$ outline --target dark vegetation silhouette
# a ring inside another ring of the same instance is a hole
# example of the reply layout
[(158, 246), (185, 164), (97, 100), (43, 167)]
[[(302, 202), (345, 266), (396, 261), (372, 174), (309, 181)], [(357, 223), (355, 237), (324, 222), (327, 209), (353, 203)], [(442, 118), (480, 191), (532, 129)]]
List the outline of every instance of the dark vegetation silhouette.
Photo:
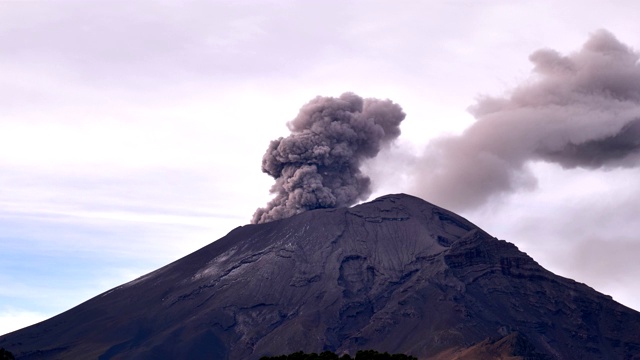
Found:
[(330, 351), (325, 351), (319, 354), (315, 353), (307, 354), (301, 351), (287, 355), (271, 356), (264, 356), (259, 359), (262, 360), (417, 360), (417, 358), (415, 357), (403, 354), (390, 354), (386, 352), (380, 353), (374, 350), (361, 350), (356, 353), (355, 358), (353, 358), (348, 354), (340, 356)]
[(15, 360), (15, 358), (12, 353), (7, 350), (4, 348), (0, 348), (0, 360)]

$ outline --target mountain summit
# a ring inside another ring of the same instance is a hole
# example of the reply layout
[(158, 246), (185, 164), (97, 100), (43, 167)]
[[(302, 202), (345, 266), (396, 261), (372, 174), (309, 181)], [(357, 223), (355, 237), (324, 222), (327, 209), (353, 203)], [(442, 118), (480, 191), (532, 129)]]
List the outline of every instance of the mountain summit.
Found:
[(0, 337), (0, 345), (21, 359), (255, 359), (265, 355), (280, 355), (298, 351), (313, 352), (329, 351), (354, 354), (359, 348), (409, 354), (422, 359), (640, 359), (640, 314), (585, 285), (547, 271), (512, 244), (493, 237), (460, 216), (410, 195), (386, 195), (373, 201), (350, 208), (313, 210), (282, 220), (236, 228), (226, 236), (181, 259), (140, 278), (106, 292), (54, 318)]

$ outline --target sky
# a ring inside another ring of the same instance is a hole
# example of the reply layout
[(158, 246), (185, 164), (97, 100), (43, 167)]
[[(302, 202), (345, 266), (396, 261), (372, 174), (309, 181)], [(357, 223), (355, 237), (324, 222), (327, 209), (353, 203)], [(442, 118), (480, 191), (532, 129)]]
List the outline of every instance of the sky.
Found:
[[(376, 157), (363, 160), (360, 170), (371, 179), (371, 199), (389, 193), (409, 193), (458, 212), (494, 236), (514, 243), (548, 270), (586, 284), (628, 306), (640, 311), (640, 237), (640, 188), (637, 184), (638, 89), (626, 83), (639, 73), (633, 58), (640, 46), (640, 3), (634, 0), (582, 1), (299, 1), (40, 1), (0, 1), (0, 308), (0, 335), (41, 321), (192, 252), (250, 222), (255, 212), (274, 197), (268, 192), (275, 180), (261, 170), (262, 158), (271, 140), (291, 134), (286, 124), (296, 118), (302, 106), (318, 96), (337, 98), (346, 92), (396, 103), (406, 115), (397, 138), (382, 147)], [(601, 139), (611, 139), (632, 154), (593, 163), (591, 153), (607, 148)], [(613, 49), (626, 70), (599, 54)], [(603, 95), (594, 99), (576, 95), (583, 89)], [(500, 160), (500, 167), (477, 156), (481, 153)], [(616, 97), (615, 87), (624, 87), (625, 97)], [(577, 142), (590, 142), (583, 150)]]

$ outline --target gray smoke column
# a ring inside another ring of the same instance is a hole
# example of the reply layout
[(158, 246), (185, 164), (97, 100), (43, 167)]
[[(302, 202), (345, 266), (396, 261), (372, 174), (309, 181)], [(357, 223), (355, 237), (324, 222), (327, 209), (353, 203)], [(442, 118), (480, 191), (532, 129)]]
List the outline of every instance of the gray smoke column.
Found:
[(557, 164), (566, 169), (579, 167), (593, 169), (638, 166), (640, 150), (640, 75), (639, 54), (619, 41), (607, 31), (601, 30), (592, 35), (578, 52), (565, 56), (553, 50), (545, 49), (534, 52), (529, 59), (534, 65), (532, 78), (514, 89), (507, 96), (482, 98), (470, 110), (477, 121), (459, 136), (440, 138), (429, 143), (421, 161), (416, 179), (414, 192), (440, 205), (457, 211), (481, 205), (494, 196), (534, 187), (537, 181), (527, 167), (529, 161), (543, 161)]
[(400, 124), (405, 116), (400, 107), (389, 100), (364, 99), (352, 93), (346, 93), (337, 98), (329, 97), (317, 97), (302, 107), (297, 117), (287, 124), (292, 134), (285, 138), (280, 138), (271, 142), (262, 160), (262, 170), (277, 180), (270, 191), (276, 196), (265, 208), (258, 209), (253, 217), (252, 223), (262, 223), (284, 218), (312, 209), (348, 206), (365, 199), (370, 195), (370, 179), (360, 171), (360, 166), (363, 160), (375, 157), (383, 145), (400, 136)]

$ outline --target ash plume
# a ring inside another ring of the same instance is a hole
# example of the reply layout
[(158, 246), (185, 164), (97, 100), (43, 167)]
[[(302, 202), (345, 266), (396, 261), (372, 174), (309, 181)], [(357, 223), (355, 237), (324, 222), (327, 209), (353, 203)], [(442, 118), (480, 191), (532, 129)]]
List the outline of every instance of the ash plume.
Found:
[(288, 217), (312, 209), (348, 206), (367, 198), (371, 193), (369, 177), (361, 172), (360, 167), (363, 160), (375, 157), (383, 145), (389, 143), (400, 135), (400, 124), (405, 116), (400, 106), (389, 100), (364, 99), (353, 93), (344, 93), (339, 98), (327, 97), (317, 97), (302, 107), (296, 118), (287, 124), (292, 134), (285, 138), (280, 138), (271, 142), (262, 160), (262, 171), (273, 177), (276, 181), (270, 190), (276, 197), (263, 208), (259, 208), (253, 216), (252, 223), (263, 223)]
[(483, 97), (470, 110), (477, 121), (460, 135), (440, 138), (429, 143), (418, 167), (414, 192), (436, 203), (454, 210), (461, 210), (481, 205), (494, 196), (534, 187), (537, 181), (527, 167), (529, 161), (543, 161), (557, 164), (566, 169), (575, 168), (606, 169), (637, 166), (640, 158), (640, 58), (639, 53), (617, 40), (609, 31), (601, 30), (592, 35), (578, 52), (565, 56), (551, 49), (538, 50), (528, 57), (534, 65), (532, 78), (514, 89), (505, 97)]

